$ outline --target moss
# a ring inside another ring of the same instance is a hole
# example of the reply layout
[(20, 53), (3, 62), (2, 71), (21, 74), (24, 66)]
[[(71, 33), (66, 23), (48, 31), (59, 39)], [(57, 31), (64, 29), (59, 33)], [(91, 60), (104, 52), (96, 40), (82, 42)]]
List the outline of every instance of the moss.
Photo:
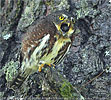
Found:
[(64, 80), (64, 81), (61, 85), (60, 90), (60, 94), (64, 99), (68, 99), (79, 100), (86, 100), (84, 98), (76, 88), (74, 88), (74, 87), (71, 83), (66, 80)]
[(18, 61), (14, 62), (15, 61), (11, 61), (5, 65), (3, 69), (5, 74), (6, 74), (6, 80), (8, 81), (12, 81), (14, 77), (15, 77), (18, 72), (18, 68), (19, 62)]
[(60, 94), (63, 96), (61, 97), (68, 98), (73, 98), (72, 91), (72, 85), (68, 82), (63, 82), (63, 83), (60, 89)]

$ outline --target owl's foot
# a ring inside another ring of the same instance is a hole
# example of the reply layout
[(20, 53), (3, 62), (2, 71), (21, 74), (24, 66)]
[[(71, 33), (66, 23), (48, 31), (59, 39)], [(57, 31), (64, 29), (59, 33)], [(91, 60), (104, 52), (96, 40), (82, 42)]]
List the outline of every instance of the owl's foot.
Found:
[(45, 64), (41, 64), (39, 67), (38, 71), (41, 72), (42, 68), (42, 66), (43, 68)]
[(42, 68), (46, 65), (50, 67), (55, 67), (55, 65), (53, 64), (41, 64), (39, 67), (38, 71), (41, 72)]
[(53, 64), (47, 64), (48, 66), (56, 68), (55, 67), (55, 65)]

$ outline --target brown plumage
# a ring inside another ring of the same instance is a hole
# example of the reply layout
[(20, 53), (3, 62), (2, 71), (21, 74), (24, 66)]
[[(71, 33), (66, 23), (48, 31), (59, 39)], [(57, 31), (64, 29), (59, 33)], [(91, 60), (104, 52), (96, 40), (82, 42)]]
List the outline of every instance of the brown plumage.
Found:
[[(22, 52), (25, 56), (30, 57), (30, 56), (34, 50), (40, 43), (40, 39), (42, 39), (45, 35), (50, 34), (50, 41), (52, 41), (48, 43), (50, 43), (50, 47), (52, 47), (51, 44), (52, 46), (55, 41), (54, 37), (53, 37), (57, 31), (56, 26), (53, 25), (55, 24), (46, 19), (41, 19), (40, 23), (39, 21), (40, 24), (38, 24), (32, 27), (31, 28), (26, 34), (26, 38), (25, 36), (24, 39), (22, 43)], [(29, 51), (27, 50), (32, 49)], [(32, 47), (33, 45), (33, 49)], [(30, 51), (30, 55), (29, 53)]]
[(56, 65), (58, 65), (64, 57), (69, 49), (75, 36), (74, 31), (75, 31), (73, 19), (72, 19), (71, 15), (65, 12), (60, 11), (55, 13), (54, 13), (44, 18), (39, 20), (37, 24), (30, 28), (24, 37), (22, 44), (21, 53), (22, 51), (23, 58), (21, 67), (18, 74), (15, 79), (11, 82), (10, 87), (14, 89), (15, 89), (19, 88), (26, 79), (29, 76), (33, 73), (37, 71), (37, 70), (41, 71), (41, 68), (46, 64), (50, 66), (51, 64)]

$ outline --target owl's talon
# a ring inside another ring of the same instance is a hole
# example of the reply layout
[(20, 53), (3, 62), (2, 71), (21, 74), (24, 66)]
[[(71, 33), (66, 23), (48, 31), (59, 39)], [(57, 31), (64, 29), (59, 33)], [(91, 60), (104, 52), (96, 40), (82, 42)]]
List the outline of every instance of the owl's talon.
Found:
[(41, 72), (42, 68), (42, 66), (43, 68), (45, 64), (41, 64), (41, 67), (40, 65), (38, 71)]
[(47, 66), (55, 68), (55, 65), (53, 64), (41, 64), (41, 65), (38, 70), (40, 73), (42, 69), (45, 65), (49, 65)]
[(46, 64), (51, 67), (53, 66), (50, 64)]
[(48, 66), (56, 68), (55, 67), (55, 65), (53, 64), (47, 64)]

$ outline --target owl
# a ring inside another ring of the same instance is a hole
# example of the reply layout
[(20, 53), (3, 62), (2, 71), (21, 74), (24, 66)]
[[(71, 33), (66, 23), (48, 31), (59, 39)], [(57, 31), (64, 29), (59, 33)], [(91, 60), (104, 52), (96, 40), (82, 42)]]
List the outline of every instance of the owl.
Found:
[(21, 52), (22, 56), (22, 60), (21, 67), (18, 74), (15, 79), (11, 82), (10, 87), (11, 88), (15, 90), (15, 89), (19, 88), (28, 77), (35, 72), (39, 71), (40, 73), (44, 65), (52, 66), (57, 66), (63, 59), (69, 50), (70, 47), (76, 35), (75, 32), (75, 20), (71, 14), (65, 11), (57, 11), (57, 12), (50, 14), (47, 16), (38, 20), (36, 24), (32, 27), (28, 29), (27, 33), (26, 33), (22, 42)]

